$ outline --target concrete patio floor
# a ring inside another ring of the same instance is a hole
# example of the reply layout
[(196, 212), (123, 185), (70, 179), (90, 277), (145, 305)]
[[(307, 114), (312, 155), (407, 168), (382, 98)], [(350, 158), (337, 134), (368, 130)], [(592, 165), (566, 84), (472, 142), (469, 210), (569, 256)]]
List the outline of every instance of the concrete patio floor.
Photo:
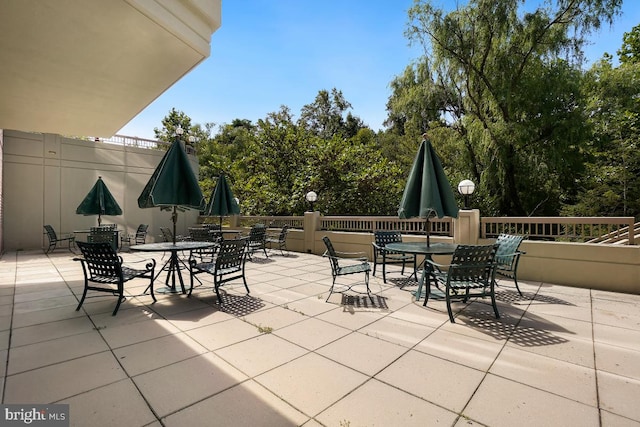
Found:
[[(450, 324), (444, 302), (431, 300), (426, 308), (411, 296), (416, 284), (403, 278), (393, 266), (384, 285), (380, 273), (370, 281), (376, 304), (354, 293), (351, 299), (335, 293), (325, 302), (332, 279), (327, 258), (294, 252), (287, 258), (275, 252), (267, 259), (257, 254), (246, 266), (251, 295), (246, 296), (241, 282), (225, 285), (225, 308), (221, 310), (208, 281), (189, 298), (180, 294), (159, 295), (157, 304), (143, 293), (148, 281), (136, 278), (125, 287), (130, 296), (115, 317), (110, 316), (117, 299), (108, 295), (88, 299), (79, 312), (74, 311), (84, 282), (81, 267), (67, 250), (57, 250), (48, 256), (39, 251), (8, 252), (0, 260), (0, 349), (3, 403), (69, 404), (71, 426), (322, 426), (541, 426), (640, 426), (640, 297), (522, 281), (525, 298), (518, 296), (511, 281), (502, 281), (498, 292), (500, 319), (494, 319), (488, 300), (456, 305), (457, 323)], [(149, 254), (124, 252), (125, 262), (148, 258)]]

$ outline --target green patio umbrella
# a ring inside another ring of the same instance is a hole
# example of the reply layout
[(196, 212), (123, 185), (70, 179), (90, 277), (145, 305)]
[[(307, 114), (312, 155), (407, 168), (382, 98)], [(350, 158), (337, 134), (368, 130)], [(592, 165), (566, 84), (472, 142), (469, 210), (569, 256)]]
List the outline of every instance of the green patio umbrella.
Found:
[(138, 207), (143, 208), (159, 207), (166, 210), (173, 210), (172, 216), (174, 243), (176, 234), (177, 210), (196, 209), (201, 210), (205, 205), (204, 198), (191, 165), (180, 141), (176, 139), (165, 154), (138, 198)]
[(426, 219), (427, 244), (430, 244), (429, 238), (430, 230), (429, 217), (434, 214), (439, 218), (446, 216), (457, 218), (459, 211), (452, 188), (445, 174), (440, 160), (430, 142), (425, 138), (422, 142), (409, 174), (398, 212), (399, 218), (408, 218), (417, 217)]
[(207, 215), (220, 217), (220, 225), (222, 225), (222, 217), (231, 214), (240, 214), (240, 209), (231, 189), (229, 186), (224, 174), (221, 174), (218, 179), (216, 186), (207, 205), (204, 213)]
[(122, 215), (122, 210), (115, 199), (100, 176), (97, 181), (89, 192), (85, 197), (76, 210), (76, 214), (89, 215), (98, 215), (98, 225), (101, 226), (101, 215)]

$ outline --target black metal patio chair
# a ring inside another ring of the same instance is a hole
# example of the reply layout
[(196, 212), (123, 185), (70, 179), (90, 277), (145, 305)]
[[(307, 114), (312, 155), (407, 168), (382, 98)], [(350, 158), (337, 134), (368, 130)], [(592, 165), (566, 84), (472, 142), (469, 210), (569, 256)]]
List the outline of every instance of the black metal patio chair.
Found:
[(81, 262), (84, 275), (84, 291), (75, 311), (79, 311), (89, 291), (95, 291), (105, 293), (110, 293), (118, 297), (118, 301), (112, 315), (116, 315), (121, 304), (125, 300), (124, 293), (124, 283), (136, 278), (150, 278), (149, 288), (152, 299), (156, 302), (153, 289), (156, 261), (151, 259), (138, 262), (145, 263), (144, 269), (136, 269), (124, 264), (122, 259), (116, 252), (110, 242), (90, 243), (76, 242), (82, 254), (82, 258), (76, 258), (72, 260)]
[(520, 256), (526, 254), (526, 252), (519, 250), (519, 246), (526, 236), (520, 235), (503, 234), (499, 235), (496, 241), (498, 247), (495, 259), (496, 265), (496, 274), (513, 280), (517, 290), (520, 296), (523, 296), (518, 284), (517, 277), (517, 272)]
[(58, 236), (54, 229), (51, 225), (43, 225), (44, 229), (48, 239), (48, 248), (44, 250), (47, 254), (52, 251), (56, 249), (58, 243), (63, 242), (67, 242), (68, 248), (70, 252), (73, 252), (73, 247), (75, 243), (75, 237), (72, 233), (68, 233)]
[(247, 238), (241, 238), (243, 239), (227, 240), (220, 242), (220, 246), (210, 259), (203, 260), (199, 257), (192, 256), (189, 260), (190, 272), (190, 282), (189, 297), (193, 290), (193, 284), (195, 276), (202, 273), (212, 274), (214, 282), (214, 288), (219, 304), (223, 304), (220, 292), (220, 286), (233, 280), (242, 279), (245, 288), (248, 294), (250, 293), (245, 274), (245, 266), (247, 254), (246, 248), (247, 242)]
[(495, 264), (495, 256), (497, 249), (497, 245), (458, 245), (452, 257), (451, 264), (447, 265), (442, 265), (430, 260), (425, 260), (430, 266), (429, 282), (426, 287), (426, 294), (423, 306), (427, 305), (431, 291), (430, 284), (432, 279), (437, 287), (443, 286), (448, 313), (451, 323), (455, 323), (451, 305), (452, 301), (467, 301), (471, 298), (480, 297), (490, 297), (492, 305), (496, 318), (500, 317), (496, 303), (494, 286)]
[(132, 243), (136, 245), (146, 243), (147, 232), (149, 225), (147, 224), (140, 224), (134, 234), (130, 234), (121, 236), (121, 246), (128, 245), (126, 246), (131, 246)]
[(89, 235), (87, 237), (87, 242), (96, 243), (107, 242), (113, 247), (114, 251), (118, 251), (118, 231), (109, 227), (91, 227)]
[(269, 258), (266, 249), (266, 226), (263, 224), (254, 224), (249, 233), (247, 244), (247, 249), (249, 260), (252, 260), (252, 257), (255, 252), (262, 250), (265, 256), (265, 257)]
[[(366, 292), (373, 304), (374, 300), (369, 287), (369, 273), (371, 269), (367, 259), (366, 254), (362, 253), (341, 252), (335, 250), (329, 237), (324, 236), (323, 241), (327, 249), (323, 256), (329, 258), (332, 271), (333, 281), (326, 301), (328, 301), (335, 288), (337, 277), (354, 274), (364, 273), (365, 279)], [(351, 290), (353, 286), (360, 284), (358, 282), (351, 285), (344, 285), (345, 289), (339, 293), (342, 293)]]
[[(286, 245), (286, 241), (289, 227), (286, 223), (281, 229), (279, 233), (275, 234), (266, 234), (265, 244), (268, 245), (270, 250), (279, 249), (282, 256), (286, 256), (290, 255)], [(285, 255), (285, 251), (287, 251)]]
[(374, 231), (374, 242), (372, 242), (373, 250), (373, 275), (375, 276), (378, 262), (382, 264), (383, 283), (386, 283), (386, 264), (391, 263), (402, 263), (402, 267), (401, 274), (404, 275), (406, 262), (413, 261), (413, 274), (415, 274), (416, 266), (416, 257), (415, 255), (391, 251), (385, 248), (386, 245), (392, 243), (402, 243), (402, 234), (397, 231)]

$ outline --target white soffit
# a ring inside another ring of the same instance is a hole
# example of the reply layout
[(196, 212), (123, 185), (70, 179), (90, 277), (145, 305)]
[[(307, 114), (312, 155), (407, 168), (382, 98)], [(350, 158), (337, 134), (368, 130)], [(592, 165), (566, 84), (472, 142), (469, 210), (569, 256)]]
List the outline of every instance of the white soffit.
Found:
[(198, 64), (209, 56), (211, 35), (220, 27), (221, 0), (1, 0), (0, 6), (0, 128), (78, 136), (111, 136), (166, 90)]

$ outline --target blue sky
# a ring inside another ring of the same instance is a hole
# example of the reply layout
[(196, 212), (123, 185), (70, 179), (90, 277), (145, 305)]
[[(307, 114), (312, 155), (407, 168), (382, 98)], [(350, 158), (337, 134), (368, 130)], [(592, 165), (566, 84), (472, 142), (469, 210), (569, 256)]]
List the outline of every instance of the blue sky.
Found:
[[(193, 123), (228, 123), (237, 118), (257, 121), (286, 104), (296, 120), (303, 105), (313, 102), (319, 90), (337, 88), (352, 105), (352, 112), (374, 130), (382, 129), (386, 114), (385, 106), (390, 93), (389, 84), (394, 77), (402, 73), (405, 67), (421, 55), (420, 47), (409, 47), (404, 34), (408, 11), (414, 0), (222, 0), (222, 25), (211, 37), (211, 56), (171, 87), (117, 133), (130, 136), (154, 138), (153, 127), (161, 127), (161, 121), (174, 107), (191, 117)], [(640, 23), (640, 0), (624, 0), (623, 16), (618, 18), (613, 28), (603, 28), (591, 38), (594, 44), (585, 50), (589, 61), (600, 59), (605, 51), (613, 54), (621, 46), (623, 34)], [(455, 7), (456, 0), (434, 0), (448, 10)]]

